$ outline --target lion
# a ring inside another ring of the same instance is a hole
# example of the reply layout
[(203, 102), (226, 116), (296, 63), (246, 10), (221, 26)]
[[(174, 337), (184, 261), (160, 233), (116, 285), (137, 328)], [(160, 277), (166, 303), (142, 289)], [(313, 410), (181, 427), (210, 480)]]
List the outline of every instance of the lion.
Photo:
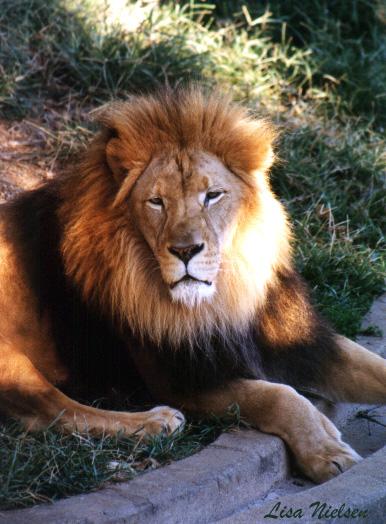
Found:
[[(283, 206), (270, 188), (269, 170), (274, 160), (275, 129), (268, 121), (251, 116), (245, 107), (216, 92), (208, 93), (196, 86), (135, 96), (103, 106), (93, 116), (102, 128), (79, 159), (54, 179), (0, 207), (0, 405), (3, 413), (19, 419), (27, 429), (37, 430), (54, 422), (60, 430), (107, 434), (149, 435), (179, 431), (185, 422), (183, 412), (202, 415), (224, 413), (229, 406), (237, 403), (242, 417), (259, 430), (280, 436), (287, 444), (303, 473), (315, 482), (323, 482), (343, 472), (360, 460), (360, 456), (345, 442), (332, 422), (298, 391), (313, 390), (333, 401), (386, 403), (386, 361), (353, 342), (335, 333), (312, 306), (307, 287), (294, 268), (291, 247), (291, 228)], [(79, 402), (85, 390), (97, 392), (99, 386), (121, 388), (128, 396), (140, 382), (158, 406), (147, 411), (125, 412), (106, 410)]]

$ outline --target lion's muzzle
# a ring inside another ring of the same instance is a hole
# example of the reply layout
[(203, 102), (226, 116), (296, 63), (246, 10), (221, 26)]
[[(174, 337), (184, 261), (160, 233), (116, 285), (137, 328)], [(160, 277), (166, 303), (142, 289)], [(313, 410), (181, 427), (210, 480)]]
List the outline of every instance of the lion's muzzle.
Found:
[[(213, 283), (212, 279), (206, 278), (205, 272), (201, 276), (203, 260), (199, 260), (205, 253), (205, 242), (198, 243), (182, 243), (169, 245), (167, 249), (169, 253), (179, 261), (178, 264), (184, 263), (184, 273), (179, 275), (169, 286), (170, 293), (173, 300), (185, 303), (190, 306), (200, 302), (203, 298), (207, 299), (212, 296), (215, 287)], [(201, 257), (197, 257), (200, 253)]]

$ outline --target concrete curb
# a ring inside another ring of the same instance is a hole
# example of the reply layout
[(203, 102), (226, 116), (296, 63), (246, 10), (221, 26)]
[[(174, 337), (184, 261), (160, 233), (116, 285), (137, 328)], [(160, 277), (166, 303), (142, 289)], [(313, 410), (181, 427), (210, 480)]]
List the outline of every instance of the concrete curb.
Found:
[[(369, 524), (385, 522), (386, 518), (386, 446), (343, 474), (326, 483), (296, 494), (277, 498), (272, 497), (271, 501), (259, 506), (251, 507), (220, 521), (224, 523), (235, 524), (248, 523), (267, 523), (277, 519), (288, 524), (301, 521), (308, 523), (359, 522)], [(294, 514), (297, 509), (299, 515), (299, 508), (302, 513), (301, 517)], [(279, 517), (282, 511), (283, 517)]]
[(22, 510), (9, 511), (0, 513), (0, 522), (16, 524), (39, 524), (46, 522), (51, 524), (122, 523), (193, 523), (208, 522), (221, 518), (238, 508), (242, 507), (267, 494), (273, 484), (288, 477), (288, 462), (285, 447), (281, 439), (250, 430), (222, 434), (216, 441), (197, 454), (162, 468), (146, 473), (126, 483), (118, 483), (96, 492), (64, 499), (49, 505), (45, 504)]

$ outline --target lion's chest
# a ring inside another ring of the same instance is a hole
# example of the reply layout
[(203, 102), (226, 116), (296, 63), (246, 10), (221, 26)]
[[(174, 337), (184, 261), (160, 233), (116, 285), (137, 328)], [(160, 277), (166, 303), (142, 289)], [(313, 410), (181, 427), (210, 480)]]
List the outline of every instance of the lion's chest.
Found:
[(198, 338), (195, 345), (181, 344), (177, 347), (165, 342), (159, 348), (148, 341), (141, 344), (132, 338), (130, 343), (132, 355), (138, 370), (157, 396), (162, 397), (164, 390), (173, 394), (187, 394), (207, 390), (225, 383), (230, 380), (238, 378), (265, 378), (256, 341), (252, 332), (242, 336), (234, 334), (227, 337), (213, 336), (209, 338)]

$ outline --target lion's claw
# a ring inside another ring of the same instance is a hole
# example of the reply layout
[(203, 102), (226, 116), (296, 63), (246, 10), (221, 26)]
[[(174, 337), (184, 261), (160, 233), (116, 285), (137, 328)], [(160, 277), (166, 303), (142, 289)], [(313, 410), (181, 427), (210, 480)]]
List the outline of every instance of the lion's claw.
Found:
[(138, 432), (138, 434), (146, 436), (156, 435), (162, 433), (171, 434), (176, 431), (180, 431), (183, 427), (185, 423), (185, 417), (180, 411), (166, 406), (158, 406), (147, 412), (147, 416), (142, 428)]

